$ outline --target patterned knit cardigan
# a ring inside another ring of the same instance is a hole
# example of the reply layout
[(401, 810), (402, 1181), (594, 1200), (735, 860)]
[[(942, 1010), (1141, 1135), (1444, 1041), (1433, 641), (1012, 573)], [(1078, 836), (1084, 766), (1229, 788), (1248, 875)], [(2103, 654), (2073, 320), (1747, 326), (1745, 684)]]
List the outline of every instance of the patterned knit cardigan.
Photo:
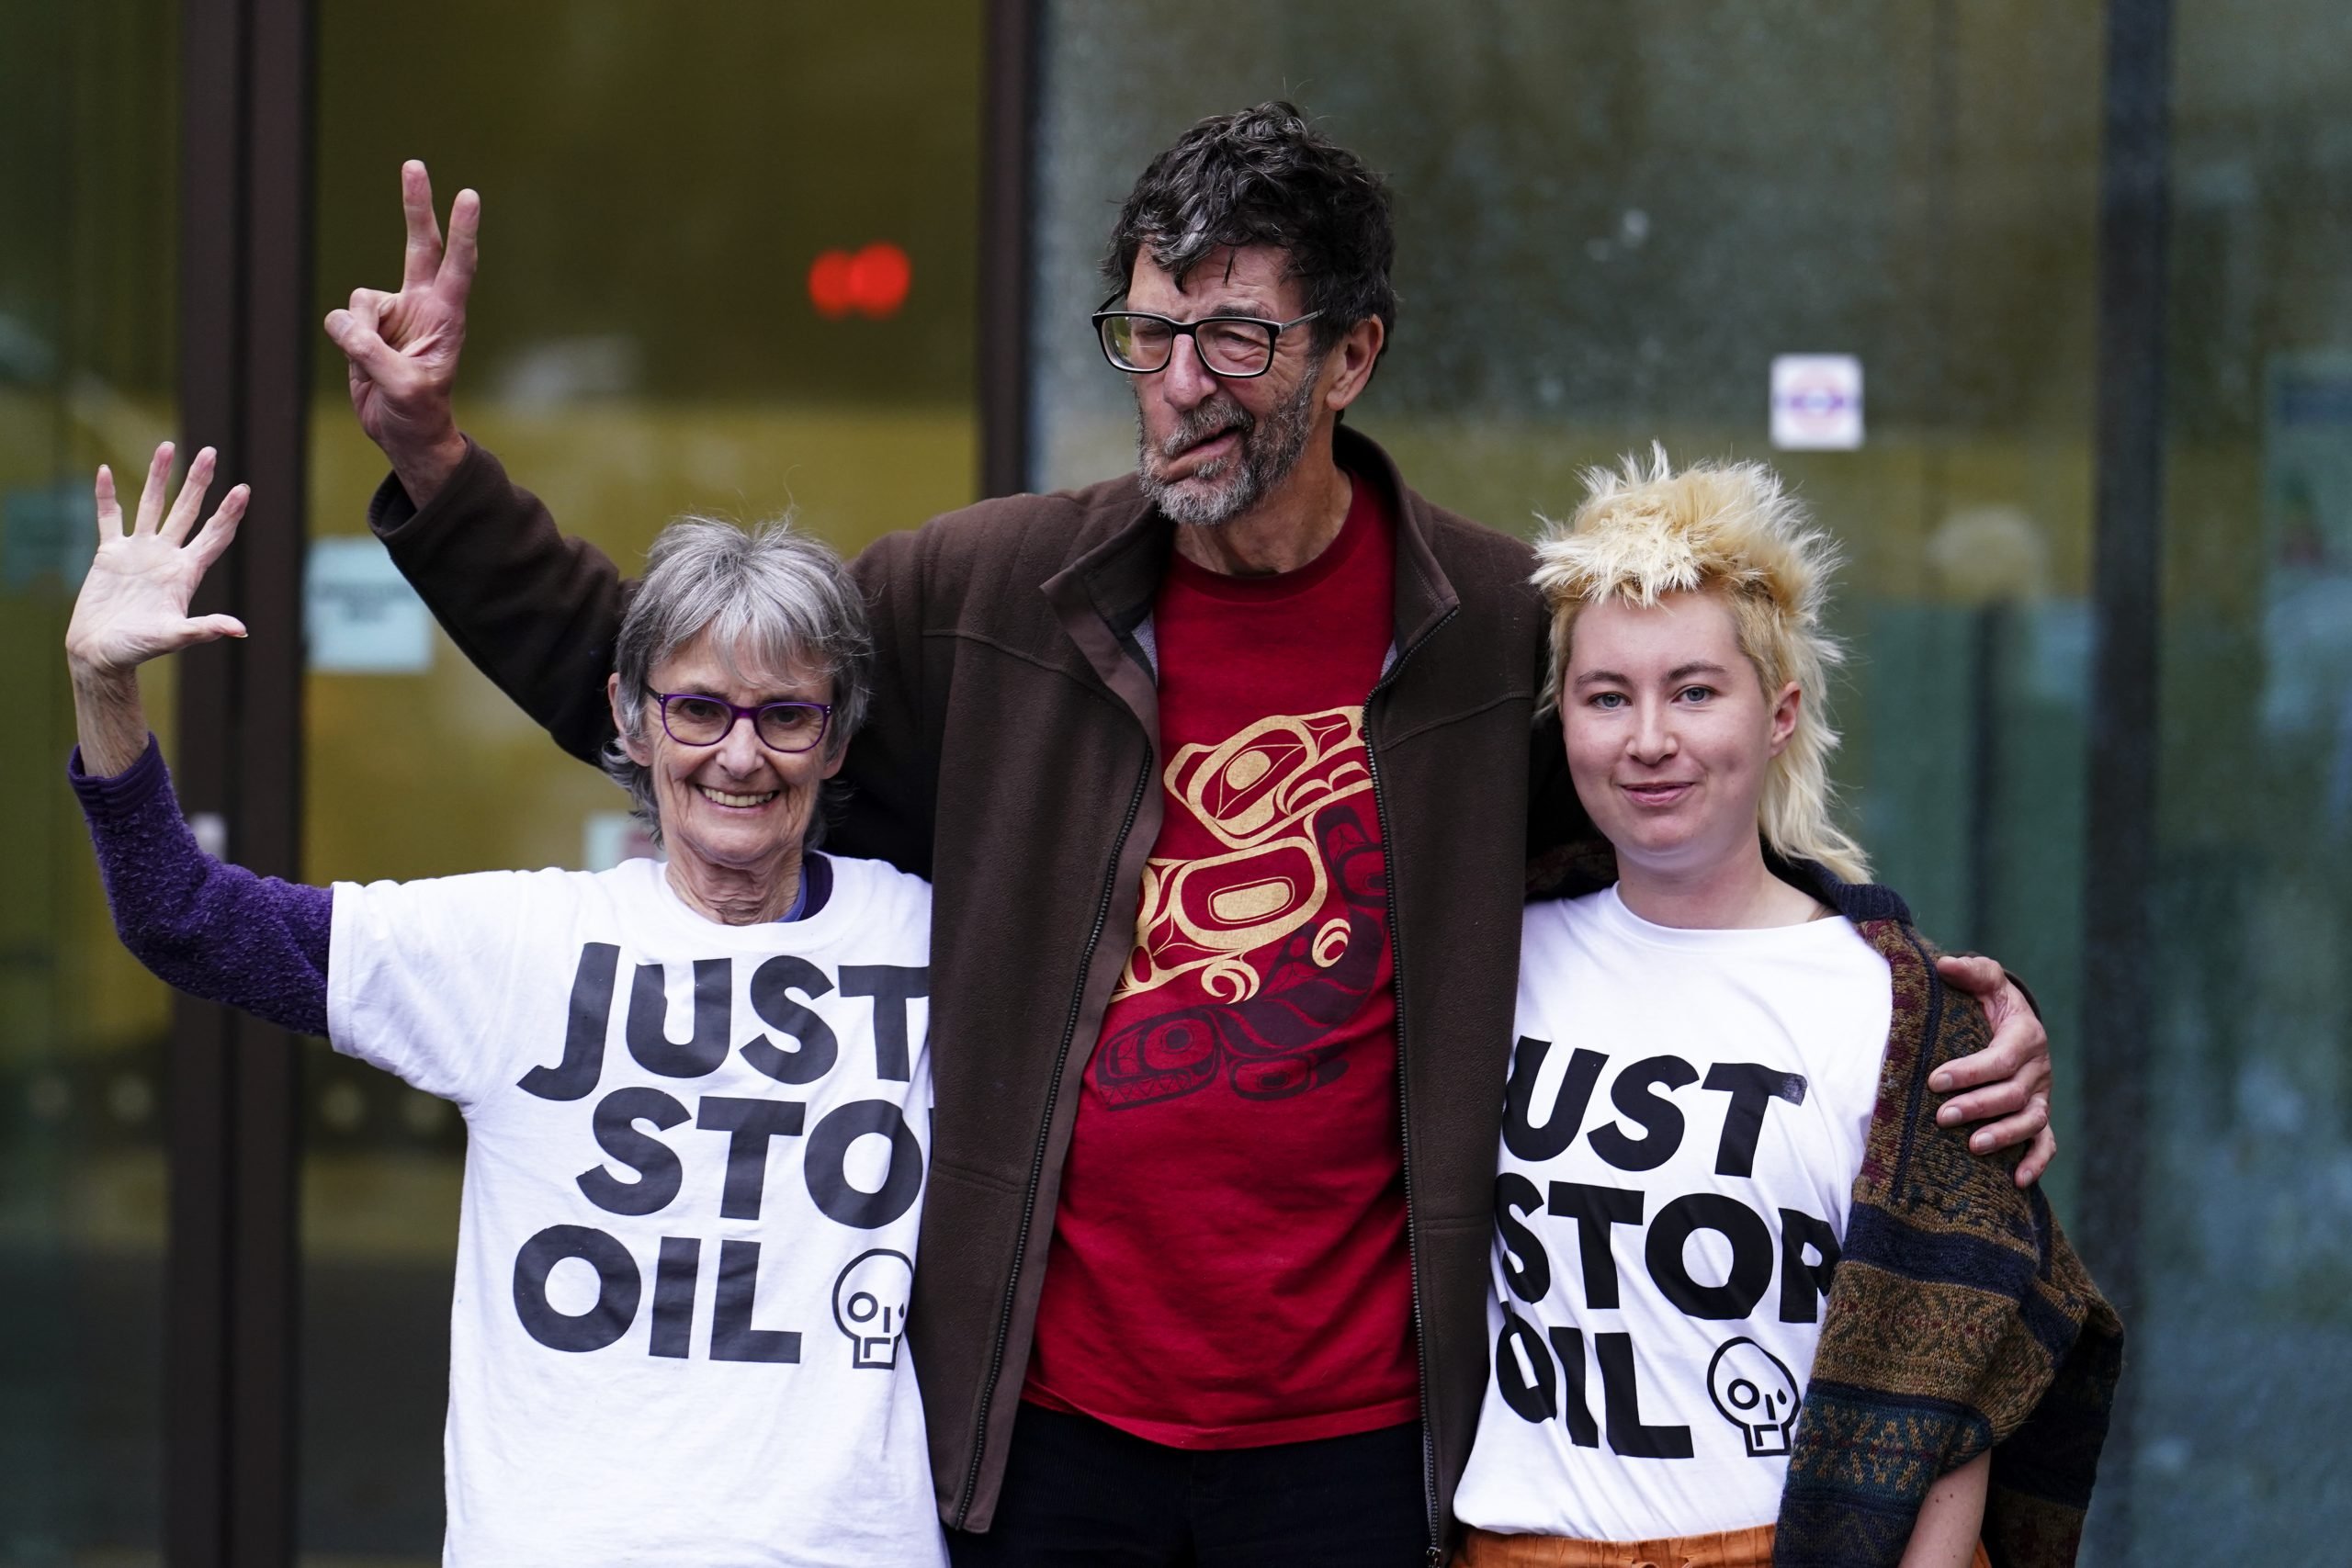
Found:
[[(2063, 1568), (2075, 1562), (2121, 1363), (2122, 1325), (2066, 1241), (2039, 1186), (2020, 1190), (2011, 1177), (2016, 1159), (1973, 1155), (1963, 1129), (1939, 1128), (1928, 1079), (1937, 1066), (1983, 1048), (1991, 1030), (1974, 999), (1944, 985), (1902, 898), (1885, 886), (1846, 884), (1818, 865), (1773, 862), (1774, 871), (1848, 917), (1892, 970), (1893, 1019), (1863, 1159), (1787, 1472), (1774, 1551), (1776, 1568), (1853, 1568), (1898, 1563), (1934, 1482), (1991, 1448), (1992, 1469), (1982, 1536), (1995, 1568)], [(1531, 879), (1531, 891), (1553, 897), (1607, 885), (1615, 868), (1605, 845), (1585, 845), (1549, 856)]]

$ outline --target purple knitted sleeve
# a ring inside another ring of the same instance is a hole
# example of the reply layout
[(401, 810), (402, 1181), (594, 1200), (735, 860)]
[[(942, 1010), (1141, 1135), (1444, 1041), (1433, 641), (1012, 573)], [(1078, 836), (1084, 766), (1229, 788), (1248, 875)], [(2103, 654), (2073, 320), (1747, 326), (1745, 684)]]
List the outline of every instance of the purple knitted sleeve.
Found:
[(160, 978), (194, 996), (235, 1006), (287, 1029), (322, 1036), (327, 1032), (326, 980), (333, 895), (326, 889), (262, 877), (242, 867), (223, 863), (203, 852), (183, 818), (158, 747), (152, 738), (140, 760), (121, 774), (95, 778), (83, 772), (78, 747), (69, 762), (68, 774), (85, 815), (116, 928), (126, 947)]

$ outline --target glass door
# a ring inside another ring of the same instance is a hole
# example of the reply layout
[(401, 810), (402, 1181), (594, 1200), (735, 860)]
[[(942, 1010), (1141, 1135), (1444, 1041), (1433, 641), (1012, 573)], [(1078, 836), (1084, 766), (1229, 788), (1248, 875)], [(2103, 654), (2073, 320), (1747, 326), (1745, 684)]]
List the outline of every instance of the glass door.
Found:
[[(379, 10), (331, 0), (319, 12), (316, 313), (398, 278), (401, 161), (425, 159), (443, 208), (466, 185), (483, 193), (482, 256), (458, 400), (461, 423), (548, 502), (560, 523), (633, 568), (662, 525), (687, 511), (752, 522), (787, 512), (843, 552), (975, 498), (978, 444), (973, 393), (981, 41), (978, 8), (936, 0), (892, 12), (775, 6), (661, 7), (542, 0), (491, 7), (433, 0), (404, 13), (403, 28), (462, 40), (387, 114)], [(562, 754), (433, 627), (366, 531), (366, 502), (386, 469), (350, 414), (341, 361), (322, 339), (312, 384), (304, 875), (308, 880), (413, 878), (500, 867), (600, 866), (641, 849), (618, 789)], [(300, 1549), (311, 1562), (438, 1561), (449, 1296), (464, 1134), (453, 1109), (313, 1044), (302, 1077)]]
[[(100, 6), (35, 0), (0, 17), (0, 667), (9, 671), (14, 719), (0, 752), (0, 812), (10, 825), (0, 869), (0, 1561), (28, 1564), (157, 1562), (163, 1537), (163, 1336), (170, 997), (116, 942), (78, 809), (62, 774), (74, 728), (62, 645), (71, 604), (94, 547), (91, 477), (100, 461), (136, 477), (174, 423), (177, 47), (173, 6), (142, 0)], [(167, 668), (147, 677), (149, 709), (168, 731), (174, 682)]]
[[(2335, 1412), (2352, 1391), (2352, 16), (2328, 0), (1918, 4), (1588, 6), (1207, 4), (1155, 30), (1086, 0), (1044, 0), (1032, 355), (1033, 483), (1075, 485), (1128, 469), (1134, 436), (1123, 392), (1084, 331), (1108, 227), (1135, 174), (1195, 118), (1291, 96), (1393, 181), (1401, 314), (1376, 383), (1350, 414), (1432, 500), (1522, 534), (1576, 503), (1580, 468), (1662, 443), (1674, 457), (1753, 457), (1777, 465), (1845, 544), (1839, 616), (1855, 655), (1832, 695), (1848, 739), (1837, 769), (1863, 841), (1939, 942), (1993, 952), (2032, 983), (2057, 1048), (2061, 1160), (2048, 1187), (2095, 1269), (2137, 1260), (2128, 1406), (2107, 1450), (2091, 1541), (2101, 1563), (2300, 1554), (2352, 1529)], [(2091, 739), (2120, 694), (2091, 680), (2098, 637), (2146, 634), (2156, 660), (2120, 673), (2150, 698), (2153, 804), (2147, 941), (2103, 984), (2143, 987), (2153, 1028), (2093, 1075), (2090, 964), (2115, 905), (2089, 872), (2093, 822), (2139, 805), (2091, 795)], [(2152, 156), (2171, 213), (2163, 312), (2132, 327), (2165, 342), (2157, 388), (2101, 370), (2101, 182)], [(2161, 395), (2158, 514), (2098, 520), (2103, 410)], [(2147, 140), (2109, 144), (2110, 27), (2172, 29), (2132, 91), (2170, 106)], [(2135, 536), (2161, 553), (2158, 590), (2122, 624), (2096, 566)], [(1838, 430), (1773, 429), (1781, 377), (1802, 377), (1858, 415)], [(2128, 1090), (2147, 1105), (2126, 1136), (2086, 1138)]]
[(2143, 974), (2154, 996), (2141, 1241), (2146, 1307), (2132, 1352), (2138, 1378), (2132, 1557), (2307, 1554), (2352, 1529), (2352, 1482), (2342, 1472), (2335, 1411), (2352, 1392), (2352, 17), (2341, 6), (2278, 0), (2240, 6), (2182, 0), (2175, 7), (2170, 250), (2153, 949)]

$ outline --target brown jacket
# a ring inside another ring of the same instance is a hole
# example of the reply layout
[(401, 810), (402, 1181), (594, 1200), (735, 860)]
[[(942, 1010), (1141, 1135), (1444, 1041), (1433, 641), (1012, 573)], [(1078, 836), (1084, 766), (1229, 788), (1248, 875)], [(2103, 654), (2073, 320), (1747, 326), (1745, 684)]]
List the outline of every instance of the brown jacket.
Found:
[[(940, 1512), (949, 1526), (983, 1531), (990, 1523), (1026, 1363), (1079, 1081), (1130, 941), (1161, 808), (1155, 675), (1137, 629), (1150, 613), (1174, 536), (1129, 477), (1068, 492), (985, 502), (875, 543), (853, 568), (873, 601), (877, 649), (874, 705), (843, 768), (852, 791), (827, 845), (928, 875), (936, 887), (932, 972), (937, 1113), (910, 1335), (922, 1388)], [(1441, 510), (1406, 488), (1385, 452), (1341, 427), (1340, 461), (1390, 491), (1399, 519), (1393, 655), (1365, 705), (1365, 734), (1390, 873), (1405, 1178), (1426, 1426), (1425, 1477), (1433, 1562), (1452, 1529), (1450, 1500), (1468, 1454), (1487, 1373), (1486, 1297), (1493, 1175), (1511, 1027), (1531, 794), (1546, 822), (1577, 820), (1555, 737), (1530, 756), (1546, 625), (1525, 545)], [(603, 690), (627, 591), (612, 563), (592, 547), (560, 536), (545, 509), (477, 447), (441, 494), (421, 513), (388, 480), (370, 521), (463, 651), (575, 755), (593, 759), (610, 733)]]

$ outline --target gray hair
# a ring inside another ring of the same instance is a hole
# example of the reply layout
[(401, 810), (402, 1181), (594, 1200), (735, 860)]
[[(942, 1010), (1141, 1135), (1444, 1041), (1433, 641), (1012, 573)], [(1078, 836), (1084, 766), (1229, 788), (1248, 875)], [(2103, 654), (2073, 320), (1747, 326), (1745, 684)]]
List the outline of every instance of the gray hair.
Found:
[[(745, 529), (726, 521), (691, 514), (671, 523), (657, 537), (619, 631), (615, 654), (616, 718), (621, 736), (641, 740), (652, 706), (647, 693), (654, 667), (705, 634), (731, 674), (740, 657), (777, 671), (797, 667), (831, 679), (832, 711), (824, 746), (827, 757), (839, 756), (863, 721), (870, 696), (872, 642), (863, 596), (838, 555), (820, 541), (793, 527), (788, 515)], [(650, 770), (631, 760), (617, 738), (601, 758), (605, 772), (629, 793), (634, 810), (660, 842), (662, 829)], [(812, 848), (821, 840), (825, 813), (820, 809), (811, 819), (806, 841)]]
[(1196, 123), (1148, 165), (1136, 182), (1121, 211), (1102, 266), (1111, 287), (1127, 288), (1138, 255), (1146, 252), (1180, 283), (1217, 247), (1271, 246), (1286, 254), (1288, 275), (1302, 280), (1307, 309), (1321, 312), (1311, 330), (1315, 350), (1326, 353), (1359, 321), (1376, 316), (1393, 334), (1397, 301), (1390, 276), (1396, 245), (1385, 181), (1359, 157), (1318, 133), (1294, 104), (1272, 101)]

